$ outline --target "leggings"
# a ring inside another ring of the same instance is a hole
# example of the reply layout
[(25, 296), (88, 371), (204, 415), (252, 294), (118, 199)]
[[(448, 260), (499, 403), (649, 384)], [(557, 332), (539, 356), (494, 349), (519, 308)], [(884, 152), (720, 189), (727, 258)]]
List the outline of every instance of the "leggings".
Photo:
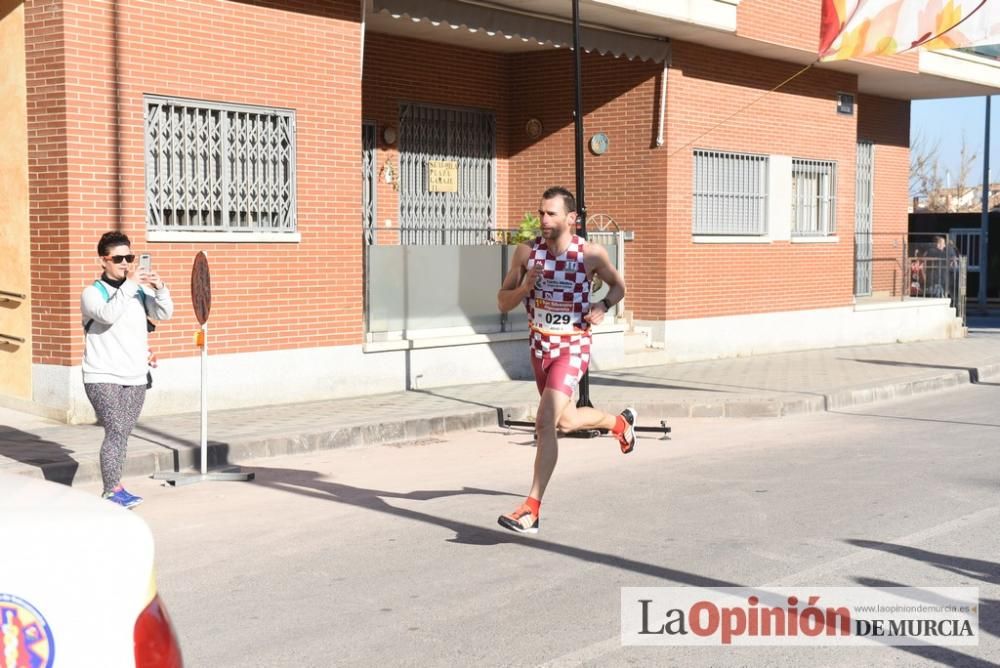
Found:
[(85, 383), (85, 391), (105, 431), (105, 435), (100, 452), (100, 463), (105, 494), (110, 493), (119, 485), (124, 470), (128, 438), (140, 415), (146, 392), (146, 385), (125, 386), (106, 383)]

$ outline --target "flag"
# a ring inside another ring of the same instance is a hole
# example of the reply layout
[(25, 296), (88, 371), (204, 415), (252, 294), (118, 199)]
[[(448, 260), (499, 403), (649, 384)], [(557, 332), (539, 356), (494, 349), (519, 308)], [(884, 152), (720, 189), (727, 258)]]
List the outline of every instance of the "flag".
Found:
[(827, 61), (848, 59), (863, 56), (896, 54), (920, 47), (931, 50), (955, 48), (1000, 43), (1000, 0), (823, 0), (819, 52), (820, 60)]

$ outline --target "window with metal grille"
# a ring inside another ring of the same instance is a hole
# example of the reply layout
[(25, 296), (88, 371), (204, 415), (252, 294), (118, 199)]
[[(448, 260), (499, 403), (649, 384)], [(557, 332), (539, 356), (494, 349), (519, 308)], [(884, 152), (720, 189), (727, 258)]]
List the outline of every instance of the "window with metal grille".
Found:
[(697, 235), (763, 235), (767, 233), (768, 157), (763, 155), (702, 150), (694, 150), (694, 210), (693, 233)]
[(155, 231), (296, 232), (295, 171), (295, 112), (290, 110), (145, 96), (145, 155), (147, 230)]
[(835, 211), (836, 207), (836, 162), (826, 161), (792, 158), (792, 236), (829, 236), (836, 233)]

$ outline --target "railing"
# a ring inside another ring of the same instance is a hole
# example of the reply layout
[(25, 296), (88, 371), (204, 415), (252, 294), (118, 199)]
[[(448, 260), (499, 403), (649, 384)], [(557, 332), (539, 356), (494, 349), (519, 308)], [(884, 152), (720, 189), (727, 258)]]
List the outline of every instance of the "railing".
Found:
[(860, 271), (867, 271), (871, 273), (872, 299), (895, 299), (948, 298), (964, 325), (966, 316), (966, 285), (968, 269), (968, 257), (956, 248), (953, 235), (947, 233), (933, 234), (880, 233), (874, 232), (870, 234), (871, 246), (870, 259), (857, 259)]
[[(366, 229), (365, 266), (365, 307), (366, 331), (369, 342), (519, 331), (528, 331), (527, 317), (521, 307), (502, 315), (497, 309), (496, 296), (515, 248), (512, 242), (517, 230), (444, 228), (436, 230)], [(620, 250), (624, 233), (596, 235), (594, 242), (605, 246), (613, 263), (621, 270), (623, 259)], [(600, 300), (606, 293), (606, 286), (592, 291), (592, 301)], [(622, 305), (618, 304), (612, 315), (618, 316)]]

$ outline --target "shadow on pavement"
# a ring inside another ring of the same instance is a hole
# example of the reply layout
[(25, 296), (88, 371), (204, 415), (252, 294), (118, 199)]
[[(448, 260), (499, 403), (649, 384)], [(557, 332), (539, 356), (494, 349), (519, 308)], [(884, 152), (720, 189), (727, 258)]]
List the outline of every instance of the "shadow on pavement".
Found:
[(931, 418), (926, 418), (907, 416), (896, 416), (872, 413), (841, 410), (831, 410), (827, 413), (856, 417), (867, 417), (896, 420), (927, 422), (947, 424), (957, 424), (971, 426), (986, 427), (995, 428), (1000, 427), (1000, 423), (983, 423), (954, 420)]
[(72, 457), (72, 451), (60, 444), (43, 439), (34, 434), (9, 427), (0, 427), (0, 456), (38, 467), (46, 480), (71, 486), (80, 464)]
[(1000, 564), (988, 561), (943, 554), (912, 547), (881, 542), (856, 539), (848, 539), (848, 544), (863, 548), (883, 551), (926, 563), (959, 575), (976, 579), (993, 584), (1000, 584)]
[[(962, 647), (958, 649), (929, 645), (897, 645), (890, 648), (908, 653), (949, 666), (968, 668), (979, 668), (996, 667), (996, 662), (968, 655), (958, 650), (974, 651), (977, 646)], [(979, 620), (980, 636), (984, 631), (996, 637), (1000, 618), (1000, 601), (989, 599), (980, 599), (979, 606)], [(903, 587), (914, 586), (896, 582), (871, 578), (854, 578), (857, 583), (866, 587)], [(978, 648), (982, 648), (984, 644), (981, 638)]]
[(899, 361), (893, 360), (860, 359), (856, 358), (838, 358), (845, 361), (855, 361), (860, 363), (889, 366), (922, 368), (946, 370), (963, 371), (969, 373), (970, 383), (980, 385), (987, 385), (998, 386), (1000, 383), (987, 382), (983, 381), (979, 378), (979, 372), (977, 368), (971, 367), (948, 365), (942, 365)]
[(515, 543), (527, 548), (558, 554), (590, 563), (608, 565), (619, 569), (691, 586), (710, 587), (736, 587), (741, 585), (674, 569), (629, 559), (623, 557), (550, 542), (505, 531), (456, 521), (443, 516), (398, 507), (387, 503), (386, 499), (426, 500), (448, 496), (475, 494), (491, 496), (510, 496), (520, 498), (520, 494), (474, 488), (416, 491), (407, 493), (389, 492), (355, 487), (321, 479), (319, 472), (279, 468), (253, 467), (256, 477), (256, 484), (275, 489), (346, 504), (398, 517), (441, 527), (453, 531), (456, 536), (446, 541), (460, 544), (488, 546), (504, 543)]

